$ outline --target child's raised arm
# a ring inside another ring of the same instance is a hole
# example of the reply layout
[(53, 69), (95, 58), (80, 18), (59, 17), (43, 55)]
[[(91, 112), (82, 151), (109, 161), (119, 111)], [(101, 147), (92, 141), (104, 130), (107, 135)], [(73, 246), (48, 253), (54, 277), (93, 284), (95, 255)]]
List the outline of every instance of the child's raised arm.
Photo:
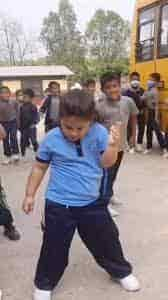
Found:
[(103, 168), (108, 168), (114, 165), (118, 157), (119, 148), (121, 140), (121, 125), (117, 125), (119, 126), (112, 126), (110, 130), (109, 141), (108, 147), (105, 152), (104, 152), (102, 156), (101, 163)]
[(47, 170), (49, 166), (48, 164), (39, 162), (36, 162), (33, 167), (27, 183), (26, 189), (25, 198), (23, 202), (23, 206), (22, 207), (24, 212), (27, 214), (31, 213), (33, 211), (35, 203), (35, 199), (36, 193), (40, 185)]

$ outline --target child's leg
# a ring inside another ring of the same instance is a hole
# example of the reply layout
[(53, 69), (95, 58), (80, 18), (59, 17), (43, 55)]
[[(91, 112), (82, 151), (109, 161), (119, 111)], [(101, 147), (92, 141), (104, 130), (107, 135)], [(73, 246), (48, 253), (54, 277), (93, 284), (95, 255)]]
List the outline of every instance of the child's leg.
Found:
[(69, 251), (71, 243), (76, 227), (76, 222), (73, 217), (71, 213), (70, 209), (50, 202), (46, 204), (45, 217), (45, 229), (41, 251), (36, 273), (35, 280), (35, 284), (37, 288), (41, 290), (52, 291), (59, 281), (63, 275), (64, 271), (68, 264)]
[(0, 226), (10, 226), (8, 225), (13, 223), (13, 219), (11, 214), (9, 210), (8, 209), (0, 208)]
[(105, 173), (104, 174), (103, 183), (102, 185), (100, 198), (103, 198), (107, 204), (109, 204), (111, 199), (114, 194), (114, 189), (113, 191), (114, 184), (116, 180), (121, 163), (123, 158), (124, 152), (122, 151), (118, 153), (118, 158), (116, 162), (111, 168), (107, 169)]
[(12, 150), (12, 154), (17, 155), (19, 154), (18, 138), (17, 135), (17, 121), (11, 121), (9, 127), (10, 125), (10, 146)]
[(166, 148), (168, 151), (168, 133), (165, 133), (165, 140)]
[(33, 146), (34, 152), (37, 152), (39, 146), (37, 140), (37, 128), (35, 127), (33, 127), (29, 129), (29, 137)]
[(28, 129), (23, 129), (25, 130), (21, 130), (21, 138), (20, 142), (21, 152), (22, 156), (25, 156), (26, 152), (27, 145), (29, 138)]
[(145, 117), (144, 113), (142, 113), (138, 115), (138, 129), (137, 142), (140, 146), (141, 144), (142, 146), (144, 137), (145, 129)]
[(11, 240), (12, 240), (16, 241), (20, 239), (20, 235), (18, 231), (16, 229), (13, 223), (14, 222), (12, 214), (9, 207), (7, 203), (6, 196), (5, 192), (1, 184), (0, 182), (0, 225), (5, 227), (4, 235)]
[(6, 137), (3, 141), (3, 146), (4, 154), (5, 156), (10, 158), (12, 153), (11, 154), (10, 141), (10, 132), (8, 123), (4, 123), (2, 124), (6, 132)]
[(108, 272), (112, 276), (117, 279), (121, 279), (126, 277), (132, 273), (132, 268), (129, 262), (124, 258), (122, 247), (119, 238), (119, 233), (117, 227), (110, 216), (108, 211), (106, 207), (94, 207), (92, 206), (84, 211), (81, 215), (78, 226), (78, 231), (81, 238), (87, 247), (94, 257), (98, 264)]
[(157, 138), (159, 144), (161, 149), (165, 149), (166, 147), (164, 137), (160, 129), (160, 127), (157, 121), (155, 119), (153, 123), (153, 128)]
[(148, 150), (152, 149), (153, 145), (153, 117), (152, 112), (149, 111), (148, 115), (147, 130), (147, 148)]

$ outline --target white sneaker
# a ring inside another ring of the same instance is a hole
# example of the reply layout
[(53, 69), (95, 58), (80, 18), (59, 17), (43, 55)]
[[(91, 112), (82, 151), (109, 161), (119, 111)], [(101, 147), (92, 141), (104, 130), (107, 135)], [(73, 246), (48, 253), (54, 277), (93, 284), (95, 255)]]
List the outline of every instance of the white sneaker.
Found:
[(119, 216), (119, 213), (115, 210), (113, 209), (111, 205), (109, 205), (108, 208), (109, 214), (110, 212), (111, 217), (115, 217)]
[(136, 292), (140, 290), (140, 284), (136, 277), (132, 274), (130, 274), (130, 275), (124, 278), (119, 280), (120, 285), (127, 291), (130, 292)]
[(24, 157), (23, 155), (22, 160), (23, 163), (28, 163), (28, 160), (25, 155)]
[(111, 199), (111, 204), (117, 206), (122, 205), (122, 202), (121, 202), (113, 195)]
[(143, 153), (144, 148), (143, 150), (143, 145), (141, 144), (137, 144), (136, 149), (136, 151), (141, 153), (142, 151)]
[(12, 162), (16, 163), (19, 162), (20, 158), (19, 159), (19, 155), (13, 155), (12, 158)]
[(145, 156), (146, 155), (147, 155), (151, 153), (152, 151), (152, 149), (147, 149), (143, 152)]
[(9, 158), (5, 158), (2, 163), (4, 165), (9, 165), (11, 163), (11, 159)]
[(129, 149), (129, 153), (131, 154), (135, 154), (135, 147), (134, 149), (133, 147)]
[(36, 288), (34, 292), (33, 299), (34, 300), (51, 300), (51, 291), (47, 291), (38, 289)]
[(163, 154), (163, 158), (168, 159), (168, 150), (166, 149), (164, 149), (163, 152), (162, 156)]
[(0, 300), (2, 300), (2, 291), (0, 289)]

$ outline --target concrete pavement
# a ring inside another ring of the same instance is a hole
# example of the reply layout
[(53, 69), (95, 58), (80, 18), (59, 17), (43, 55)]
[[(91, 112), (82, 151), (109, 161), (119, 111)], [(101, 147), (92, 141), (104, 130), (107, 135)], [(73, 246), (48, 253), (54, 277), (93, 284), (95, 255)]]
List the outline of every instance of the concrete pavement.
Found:
[[(168, 286), (167, 282), (168, 274), (168, 205), (168, 160), (165, 160), (156, 153), (149, 156), (137, 155), (126, 155), (125, 160), (122, 166), (116, 189), (117, 195), (124, 204), (118, 209), (121, 215), (115, 220), (119, 226), (125, 252), (134, 265), (135, 274), (139, 276), (142, 286), (141, 292), (134, 294), (127, 293), (111, 280), (107, 274), (98, 267), (77, 236), (74, 240), (71, 253), (69, 266), (61, 283), (54, 295), (53, 300), (88, 300), (92, 299), (103, 300), (119, 299), (120, 300), (168, 300)], [(30, 161), (26, 164), (21, 163), (17, 166), (12, 166), (4, 167), (0, 164), (0, 170), (7, 193), (10, 205), (15, 216), (16, 222), (22, 234), (22, 238), (20, 242), (11, 242), (5, 239), (2, 234), (2, 229), (0, 235), (0, 287), (3, 291), (4, 295), (4, 300), (27, 300), (31, 299), (34, 272), (40, 248), (41, 238), (42, 236), (39, 225), (43, 206), (43, 195), (45, 187), (46, 179), (38, 195), (38, 202), (34, 214), (30, 217), (25, 216), (21, 210), (21, 204), (23, 199), (26, 179), (31, 167), (31, 150), (28, 157)]]

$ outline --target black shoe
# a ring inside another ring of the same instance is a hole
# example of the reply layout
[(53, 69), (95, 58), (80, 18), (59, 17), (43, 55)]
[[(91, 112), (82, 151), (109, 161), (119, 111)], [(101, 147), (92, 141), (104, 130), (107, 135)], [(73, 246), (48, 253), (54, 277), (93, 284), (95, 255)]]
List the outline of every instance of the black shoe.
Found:
[(15, 226), (11, 225), (12, 226), (5, 227), (4, 234), (4, 236), (8, 238), (8, 239), (12, 241), (16, 241), (20, 240), (21, 237), (19, 232), (16, 230)]

